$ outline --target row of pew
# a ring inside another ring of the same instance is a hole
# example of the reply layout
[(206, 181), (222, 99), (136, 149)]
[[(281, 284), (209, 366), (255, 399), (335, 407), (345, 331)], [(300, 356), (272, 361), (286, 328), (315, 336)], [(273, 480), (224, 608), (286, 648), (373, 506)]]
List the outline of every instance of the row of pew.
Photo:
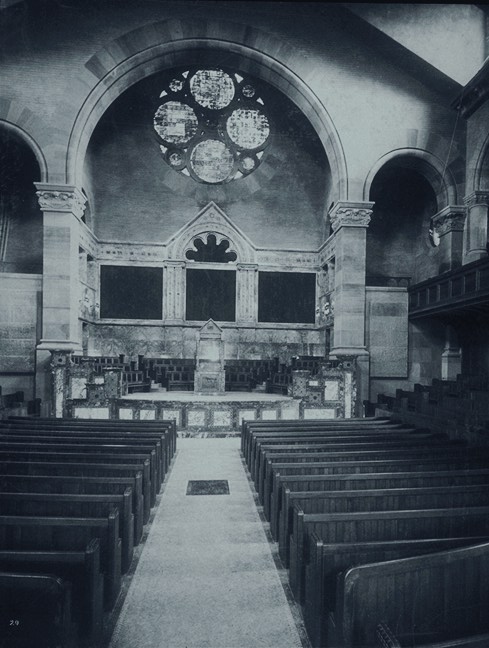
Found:
[(323, 421), (243, 421), (241, 448), (273, 539), (277, 542), (282, 563), (288, 568), (291, 591), (300, 607), (310, 640), (314, 647), (354, 648), (478, 647), (489, 644), (489, 449), (468, 447), (464, 442), (450, 440), (446, 435), (404, 425), (385, 419), (366, 418)]
[(10, 417), (0, 422), (0, 602), (0, 645), (10, 648), (86, 648), (101, 645), (109, 616), (120, 596), (122, 583), (131, 566), (135, 547), (142, 541), (144, 531), (176, 449), (176, 431), (174, 421), (142, 422)]

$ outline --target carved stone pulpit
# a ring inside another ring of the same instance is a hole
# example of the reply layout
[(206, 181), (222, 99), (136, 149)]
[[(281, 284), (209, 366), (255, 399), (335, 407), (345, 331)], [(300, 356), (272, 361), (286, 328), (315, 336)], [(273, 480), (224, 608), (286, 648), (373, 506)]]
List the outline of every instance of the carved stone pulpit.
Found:
[(197, 349), (196, 368), (194, 386), (194, 391), (201, 393), (220, 393), (225, 391), (224, 350), (224, 344), (222, 338), (222, 329), (211, 319), (200, 329)]

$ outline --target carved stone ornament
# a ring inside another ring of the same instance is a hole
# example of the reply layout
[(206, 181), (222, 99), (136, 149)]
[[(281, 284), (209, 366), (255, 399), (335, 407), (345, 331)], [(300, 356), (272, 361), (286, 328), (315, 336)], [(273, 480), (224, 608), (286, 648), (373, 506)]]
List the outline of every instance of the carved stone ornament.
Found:
[(73, 213), (77, 218), (81, 218), (85, 210), (87, 199), (82, 192), (75, 187), (66, 185), (62, 186), (49, 185), (41, 183), (35, 183), (38, 189), (37, 194), (40, 207), (42, 211), (66, 212)]
[(466, 208), (462, 206), (448, 206), (442, 210), (432, 218), (432, 228), (435, 234), (442, 236), (453, 231), (463, 231), (466, 217)]
[(476, 205), (482, 205), (489, 206), (489, 191), (482, 191), (476, 190), (464, 198), (464, 204), (470, 207)]
[(333, 231), (335, 232), (342, 227), (368, 227), (371, 219), (373, 203), (337, 203), (330, 213), (330, 220)]

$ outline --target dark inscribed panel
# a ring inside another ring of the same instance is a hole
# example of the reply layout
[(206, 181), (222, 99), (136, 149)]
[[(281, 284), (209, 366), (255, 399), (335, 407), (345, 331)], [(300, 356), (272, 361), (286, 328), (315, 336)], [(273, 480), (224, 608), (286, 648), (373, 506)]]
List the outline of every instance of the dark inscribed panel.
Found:
[(235, 321), (236, 297), (236, 272), (223, 270), (187, 269), (186, 276), (186, 319), (194, 321), (206, 321), (211, 318), (218, 321)]
[(259, 272), (258, 321), (263, 322), (286, 323), (315, 323), (316, 277), (315, 273), (279, 272)]
[(121, 319), (162, 319), (162, 290), (163, 272), (162, 268), (125, 266), (107, 266), (102, 265), (100, 269), (100, 314), (102, 318)]

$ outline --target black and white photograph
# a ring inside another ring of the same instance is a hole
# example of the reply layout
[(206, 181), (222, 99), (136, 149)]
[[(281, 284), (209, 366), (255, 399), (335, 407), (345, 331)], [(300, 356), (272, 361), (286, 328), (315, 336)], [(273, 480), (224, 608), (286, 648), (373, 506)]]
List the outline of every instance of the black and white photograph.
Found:
[(489, 4), (252, 0), (0, 0), (0, 648), (489, 648)]

